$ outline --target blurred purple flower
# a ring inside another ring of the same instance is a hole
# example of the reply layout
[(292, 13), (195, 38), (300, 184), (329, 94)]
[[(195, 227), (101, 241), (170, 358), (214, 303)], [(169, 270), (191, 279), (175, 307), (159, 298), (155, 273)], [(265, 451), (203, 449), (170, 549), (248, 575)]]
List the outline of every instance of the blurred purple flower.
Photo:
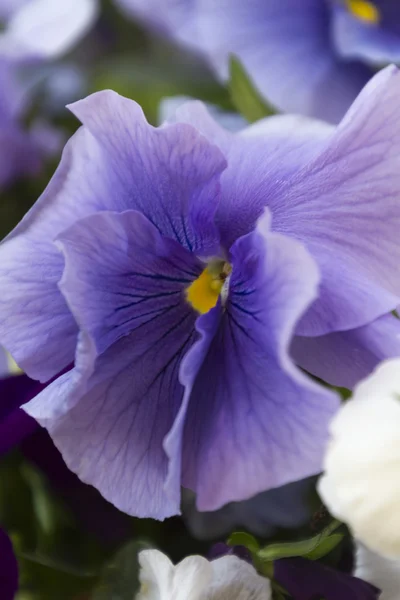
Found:
[(246, 0), (116, 0), (128, 13), (168, 35), (177, 39), (203, 54), (224, 81), (228, 78), (229, 54), (238, 56), (262, 94), (275, 106), (287, 112), (303, 114), (338, 122), (377, 67), (400, 61), (400, 3), (396, 0)]
[(32, 105), (36, 76), (32, 75), (32, 70), (35, 74), (44, 62), (57, 57), (68, 50), (79, 40), (94, 21), (97, 11), (97, 0), (71, 0), (60, 2), (49, 0), (1, 0), (0, 5), (0, 21), (6, 26), (0, 34), (0, 188), (10, 183), (20, 175), (37, 175), (45, 158), (52, 155), (60, 149), (61, 135), (47, 124), (39, 121), (35, 122), (28, 129), (23, 123), (24, 118)]
[(321, 563), (301, 558), (291, 558), (274, 561), (274, 577), (280, 585), (284, 587), (295, 600), (316, 600), (322, 598), (326, 600), (377, 600), (380, 594), (380, 590), (360, 579), (327, 566)]
[(352, 385), (384, 357), (400, 353), (400, 322), (389, 313), (399, 305), (400, 215), (399, 195), (400, 73), (392, 67), (376, 76), (338, 128), (291, 117), (274, 117), (235, 134), (221, 129), (198, 102), (179, 108), (177, 122), (151, 128), (138, 105), (111, 92), (97, 93), (71, 107), (84, 125), (67, 145), (60, 166), (42, 197), (0, 248), (0, 339), (30, 377), (46, 382), (75, 361), (75, 367), (57, 379), (24, 408), (48, 430), (69, 467), (121, 509), (137, 515), (163, 518), (179, 511), (181, 485), (196, 492), (199, 510), (210, 510), (318, 472), (327, 436), (327, 426), (339, 399), (298, 370), (289, 355), (289, 345), (295, 335), (295, 361), (317, 375), (325, 372), (333, 384)]
[(18, 589), (18, 566), (16, 558), (13, 551), (12, 543), (6, 533), (0, 529), (0, 596), (2, 600), (13, 600)]

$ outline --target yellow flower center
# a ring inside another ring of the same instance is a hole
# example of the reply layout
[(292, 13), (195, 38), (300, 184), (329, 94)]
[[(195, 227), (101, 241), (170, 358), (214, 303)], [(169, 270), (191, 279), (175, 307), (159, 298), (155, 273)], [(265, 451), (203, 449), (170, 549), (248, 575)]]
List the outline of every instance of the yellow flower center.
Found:
[(217, 260), (208, 264), (197, 279), (186, 289), (186, 299), (197, 312), (204, 314), (216, 306), (219, 297), (223, 289), (227, 279), (231, 271), (231, 264), (221, 260)]
[(380, 23), (380, 14), (378, 9), (373, 3), (366, 0), (346, 0), (347, 7), (351, 14), (358, 19), (366, 23), (375, 25)]

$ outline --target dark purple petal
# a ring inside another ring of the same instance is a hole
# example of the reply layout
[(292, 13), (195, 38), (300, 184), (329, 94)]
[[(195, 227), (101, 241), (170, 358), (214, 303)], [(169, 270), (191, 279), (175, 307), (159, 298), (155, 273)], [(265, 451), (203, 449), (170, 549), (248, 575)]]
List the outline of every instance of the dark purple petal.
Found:
[(377, 600), (380, 594), (378, 589), (362, 580), (345, 573), (330, 568), (324, 564), (300, 558), (275, 560), (274, 567), (274, 576), (278, 583), (286, 589), (295, 600), (316, 600), (320, 598), (327, 600)]
[[(122, 214), (106, 213), (89, 217), (66, 232), (62, 239), (66, 260), (66, 270), (61, 287), (84, 333), (79, 346), (75, 369), (58, 380), (24, 408), (47, 428), (69, 467), (84, 481), (97, 487), (104, 496), (122, 510), (135, 515), (163, 518), (179, 512), (180, 488), (180, 472), (166, 483), (169, 461), (163, 449), (163, 441), (174, 421), (181, 404), (184, 390), (178, 379), (180, 361), (197, 336), (194, 327), (197, 315), (186, 302), (184, 290), (202, 270), (199, 262), (188, 251), (172, 240), (162, 237), (156, 228), (140, 213), (128, 211)], [(169, 458), (180, 465), (180, 454)], [(96, 347), (104, 353), (98, 357)]]
[[(221, 321), (214, 326), (215, 335), (210, 344), (208, 334), (204, 344), (209, 349), (196, 378), (187, 412), (183, 452), (183, 485), (197, 493), (197, 503), (200, 510), (214, 510), (231, 501), (249, 498), (257, 493), (319, 472), (324, 448), (328, 436), (326, 427), (339, 404), (337, 396), (317, 385), (295, 368), (288, 356), (288, 346), (297, 320), (315, 296), (318, 283), (318, 273), (313, 261), (303, 247), (295, 241), (270, 231), (269, 216), (265, 216), (254, 233), (240, 239), (232, 248), (232, 272), (229, 297)], [(184, 359), (185, 373), (197, 372), (199, 347), (194, 346)], [(201, 316), (197, 325), (200, 332), (204, 327)]]
[(0, 284), (3, 292), (0, 301), (0, 338), (17, 362), (30, 376), (46, 382), (73, 361), (77, 338), (77, 327), (57, 286), (64, 266), (63, 257), (53, 243), (54, 239), (74, 222), (97, 211), (139, 209), (160, 229), (186, 246), (206, 255), (215, 251), (216, 230), (211, 220), (217, 207), (219, 174), (225, 167), (225, 161), (220, 151), (191, 127), (181, 124), (155, 129), (147, 123), (138, 105), (111, 92), (102, 92), (76, 104), (72, 108), (85, 124), (66, 146), (59, 168), (42, 196), (0, 248)]
[(337, 332), (323, 336), (309, 338), (296, 336), (292, 342), (291, 353), (297, 364), (310, 373), (333, 385), (339, 386), (351, 389), (361, 380), (369, 375), (382, 360), (400, 356), (400, 320), (391, 315), (386, 315), (365, 326), (352, 330)]
[(0, 529), (0, 594), (1, 600), (13, 600), (18, 589), (18, 564), (15, 555), (14, 555), (12, 543), (6, 533)]
[(38, 423), (21, 409), (19, 407), (27, 402), (35, 396), (43, 389), (44, 386), (35, 381), (30, 379), (25, 375), (16, 375), (4, 379), (0, 379), (0, 455), (4, 454), (20, 443), (23, 439), (34, 431), (39, 427)]

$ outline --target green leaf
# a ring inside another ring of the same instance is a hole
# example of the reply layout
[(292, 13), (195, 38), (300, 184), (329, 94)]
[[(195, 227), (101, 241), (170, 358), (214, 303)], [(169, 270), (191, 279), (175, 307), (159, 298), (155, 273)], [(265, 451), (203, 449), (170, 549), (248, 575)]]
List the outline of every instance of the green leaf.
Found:
[(314, 550), (303, 556), (310, 560), (318, 560), (322, 558), (331, 552), (344, 538), (344, 534), (334, 534), (323, 540)]
[(263, 99), (255, 87), (241, 63), (235, 56), (231, 56), (230, 61), (230, 74), (229, 89), (232, 101), (237, 109), (249, 122), (253, 122), (276, 113)]
[[(308, 539), (295, 542), (289, 542), (272, 544), (258, 551), (257, 556), (259, 560), (268, 562), (283, 558), (298, 557), (323, 556), (332, 550), (341, 540), (343, 536), (331, 536), (331, 533), (342, 524), (338, 521), (334, 520), (319, 534)], [(328, 538), (335, 538), (327, 543), (326, 542)], [(322, 545), (322, 550), (318, 550)], [(322, 553), (318, 556), (320, 551)]]
[(106, 566), (92, 595), (90, 600), (132, 600), (136, 595), (139, 589), (139, 568), (138, 555), (140, 551), (150, 547), (146, 542), (140, 541), (132, 541), (121, 549), (110, 563)]
[(247, 548), (251, 553), (257, 553), (260, 548), (259, 544), (255, 538), (251, 535), (247, 533), (243, 532), (234, 532), (230, 537), (227, 542), (228, 545), (233, 546), (243, 546)]

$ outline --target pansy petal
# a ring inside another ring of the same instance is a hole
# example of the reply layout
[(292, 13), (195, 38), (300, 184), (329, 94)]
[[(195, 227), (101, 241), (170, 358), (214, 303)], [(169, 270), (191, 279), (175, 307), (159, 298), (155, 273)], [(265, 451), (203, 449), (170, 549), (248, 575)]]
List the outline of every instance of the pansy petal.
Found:
[[(189, 261), (190, 253), (172, 240), (164, 238), (144, 216), (132, 210), (121, 214), (113, 213), (92, 216), (77, 224), (64, 234), (62, 243), (66, 257), (66, 271), (61, 286), (83, 332), (75, 369), (59, 379), (24, 408), (47, 428), (69, 467), (84, 481), (97, 487), (104, 496), (124, 512), (161, 519), (179, 512), (180, 488), (179, 474), (165, 486), (169, 459), (163, 449), (163, 440), (173, 423), (181, 404), (184, 390), (178, 379), (179, 362), (196, 338), (194, 325), (197, 315), (186, 302), (185, 289), (202, 269), (194, 257)], [(78, 255), (86, 257), (79, 262)]]
[(173, 240), (161, 237), (159, 231), (141, 213), (134, 211), (116, 213), (104, 211), (83, 219), (61, 234), (57, 241), (64, 254), (66, 266), (59, 286), (80, 328), (89, 334), (95, 342), (97, 352), (101, 354), (115, 342), (151, 319), (155, 319), (164, 311), (182, 302), (186, 288), (200, 275), (204, 266), (197, 258)]
[(120, 204), (143, 213), (163, 234), (176, 240), (185, 247), (203, 256), (211, 255), (218, 250), (215, 243), (217, 237), (213, 219), (217, 206), (220, 173), (227, 167), (223, 154), (192, 127), (181, 123), (155, 128), (147, 123), (139, 106), (135, 103), (112, 92), (108, 91), (90, 96), (69, 107), (99, 142), (110, 160), (110, 168), (117, 168), (119, 177)]
[[(384, 26), (372, 26), (353, 16), (345, 7), (339, 5), (333, 8), (333, 18), (332, 31), (335, 48), (345, 60), (351, 60), (358, 59), (376, 66), (378, 68), (386, 64), (400, 62), (400, 36)], [(398, 22), (400, 21), (400, 8), (397, 2), (391, 1), (393, 14), (389, 15), (391, 19)]]
[(271, 591), (270, 580), (258, 574), (254, 567), (246, 561), (232, 555), (230, 556), (224, 556), (210, 562), (213, 572), (213, 578), (209, 596), (210, 600), (227, 600), (233, 598), (236, 600), (269, 600), (272, 598)]
[[(202, 48), (219, 74), (224, 80), (228, 78), (229, 56), (233, 54), (239, 58), (261, 92), (273, 104), (288, 113), (301, 113), (334, 122), (338, 121), (371, 75), (371, 71), (358, 62), (343, 63), (336, 56), (330, 42), (329, 21), (329, 7), (320, 0), (252, 0), (218, 0), (198, 0), (197, 7), (191, 16), (197, 27), (195, 32), (196, 44)], [(181, 27), (177, 36), (182, 39), (184, 35)], [(189, 27), (193, 28), (189, 19)]]
[[(0, 332), (2, 344), (10, 351), (19, 366), (32, 377), (45, 381), (50, 379), (73, 361), (77, 332), (76, 324), (69, 312), (64, 300), (58, 290), (57, 283), (61, 276), (63, 261), (61, 254), (48, 249), (45, 243), (32, 241), (25, 237), (18, 237), (5, 242), (0, 246), (0, 278), (2, 289), (0, 300)], [(44, 307), (50, 309), (45, 312)]]
[(398, 200), (398, 191), (400, 183), (400, 114), (398, 99), (400, 91), (400, 73), (396, 67), (389, 67), (377, 74), (362, 92), (332, 136), (328, 145), (315, 160), (285, 184), (277, 184), (273, 204), (274, 228), (301, 240), (319, 264), (322, 275), (319, 297), (301, 321), (297, 330), (298, 335), (312, 336), (359, 327), (395, 309), (399, 303), (400, 285), (398, 266), (400, 262), (400, 204)]
[(5, 31), (0, 36), (0, 52), (4, 55), (14, 58), (35, 57), (42, 58), (57, 57), (71, 48), (88, 30), (93, 23), (98, 13), (98, 7), (97, 0), (68, 0), (68, 2), (54, 2), (47, 0), (30, 0), (12, 14)]
[[(19, 364), (30, 376), (46, 381), (72, 362), (76, 344), (77, 328), (57, 287), (64, 265), (62, 256), (53, 243), (58, 234), (80, 218), (101, 210), (142, 209), (152, 222), (167, 234), (177, 238), (187, 247), (191, 246), (202, 254), (213, 254), (215, 250), (216, 231), (212, 223), (218, 196), (218, 176), (226, 165), (222, 153), (191, 127), (181, 124), (155, 129), (147, 123), (138, 105), (111, 92), (102, 92), (74, 105), (74, 110), (89, 121), (99, 139), (95, 138), (86, 127), (81, 128), (66, 146), (59, 168), (42, 196), (0, 248), (0, 284), (3, 291), (0, 300), (0, 339)], [(92, 110), (97, 116), (94, 124), (88, 115)]]
[(323, 122), (299, 116), (276, 116), (263, 119), (234, 134), (221, 127), (209, 113), (204, 104), (198, 101), (192, 101), (181, 105), (170, 119), (176, 121), (191, 124), (213, 143), (219, 147), (227, 158), (228, 166), (221, 176), (221, 197), (217, 214), (217, 219), (223, 242), (227, 249), (240, 236), (252, 230), (265, 205), (268, 203), (274, 214), (275, 206), (270, 201), (271, 190), (274, 193), (277, 182), (281, 184), (303, 168), (317, 156), (328, 142), (335, 130), (333, 126)]
[(334, 332), (327, 335), (316, 337), (304, 337), (296, 336), (293, 341), (291, 349), (291, 354), (298, 365), (310, 373), (320, 378), (330, 384), (351, 389), (362, 379), (368, 376), (381, 361), (390, 358), (400, 356), (400, 320), (391, 315), (385, 315), (365, 326), (351, 330)]
[[(316, 295), (318, 282), (318, 272), (313, 260), (299, 243), (269, 230), (269, 218), (265, 215), (255, 232), (238, 240), (232, 250), (232, 274), (230, 282), (230, 296), (220, 323), (196, 378), (191, 394), (185, 426), (183, 457), (183, 484), (197, 493), (197, 503), (200, 510), (215, 510), (227, 502), (249, 498), (257, 493), (319, 472), (324, 448), (328, 436), (327, 425), (339, 402), (335, 394), (317, 385), (295, 368), (288, 355), (288, 345), (297, 320)], [(197, 371), (195, 345), (185, 358), (187, 371), (192, 360)]]
[(138, 557), (140, 566), (140, 579), (141, 587), (145, 593), (138, 592), (137, 600), (144, 600), (161, 598), (163, 594), (167, 593), (171, 590), (174, 571), (174, 566), (168, 557), (158, 550), (144, 550), (140, 552)]

